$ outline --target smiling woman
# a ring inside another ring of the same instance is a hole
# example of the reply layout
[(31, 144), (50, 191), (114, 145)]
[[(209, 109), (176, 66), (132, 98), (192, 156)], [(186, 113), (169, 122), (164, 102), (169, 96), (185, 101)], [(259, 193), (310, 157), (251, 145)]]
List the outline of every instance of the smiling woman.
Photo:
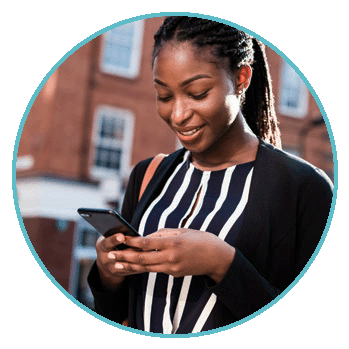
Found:
[[(249, 35), (228, 25), (194, 17), (167, 17), (155, 36), (153, 59), (153, 80), (157, 95), (157, 107), (159, 115), (179, 137), (183, 148), (165, 158), (159, 166), (139, 202), (138, 197), (143, 177), (152, 159), (144, 160), (136, 166), (131, 174), (121, 213), (138, 231), (141, 237), (129, 237), (119, 233), (107, 238), (102, 237), (97, 243), (97, 259), (90, 272), (89, 281), (94, 297), (96, 311), (108, 319), (121, 323), (127, 319), (130, 327), (154, 333), (179, 334), (211, 330), (236, 322), (256, 312), (280, 295), (295, 279), (306, 265), (320, 240), (327, 221), (332, 199), (332, 184), (323, 172), (295, 157), (286, 154), (280, 148), (280, 136), (274, 111), (272, 90), (263, 45)], [(117, 246), (124, 243), (129, 248), (117, 251)]]

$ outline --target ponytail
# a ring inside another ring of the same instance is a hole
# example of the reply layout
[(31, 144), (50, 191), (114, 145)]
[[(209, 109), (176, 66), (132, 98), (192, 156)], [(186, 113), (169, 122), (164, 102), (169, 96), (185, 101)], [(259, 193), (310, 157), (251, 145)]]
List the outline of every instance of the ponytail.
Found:
[(245, 98), (242, 107), (242, 111), (249, 126), (253, 132), (264, 140), (278, 147), (281, 147), (281, 143), (280, 132), (277, 123), (274, 104), (274, 97), (272, 91), (271, 80), (264, 45), (254, 38), (252, 38), (254, 54), (254, 60), (252, 64), (252, 76), (251, 83), (245, 94)]

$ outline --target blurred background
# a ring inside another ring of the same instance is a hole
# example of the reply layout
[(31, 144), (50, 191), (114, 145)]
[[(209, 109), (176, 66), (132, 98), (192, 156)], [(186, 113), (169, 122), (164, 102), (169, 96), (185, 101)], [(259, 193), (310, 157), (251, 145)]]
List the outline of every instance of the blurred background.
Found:
[[(92, 40), (76, 51), (63, 62), (50, 77), (35, 100), (29, 113), (22, 132), (17, 155), (16, 182), (19, 206), (26, 230), (36, 252), (47, 269), (60, 285), (83, 304), (93, 309), (93, 299), (86, 281), (87, 275), (96, 255), (94, 246), (99, 235), (80, 219), (76, 211), (79, 207), (109, 208), (120, 209), (129, 174), (134, 165), (141, 160), (155, 155), (160, 152), (169, 154), (180, 146), (174, 134), (162, 120), (157, 116), (152, 78), (151, 59), (153, 35), (164, 19), (160, 17), (140, 20), (117, 27)], [(267, 52), (284, 150), (303, 158), (326, 172), (333, 182), (334, 169), (331, 145), (326, 126), (319, 108), (301, 78), (280, 56), (268, 47)]]

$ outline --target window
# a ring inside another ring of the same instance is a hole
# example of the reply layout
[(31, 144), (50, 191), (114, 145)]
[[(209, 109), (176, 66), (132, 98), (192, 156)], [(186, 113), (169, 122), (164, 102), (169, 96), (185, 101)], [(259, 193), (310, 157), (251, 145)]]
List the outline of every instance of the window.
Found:
[(284, 61), (283, 62), (281, 72), (281, 85), (279, 103), (279, 111), (283, 114), (288, 116), (299, 117), (303, 117), (307, 114), (308, 104), (308, 90), (305, 85), (303, 81), (292, 67)]
[(138, 75), (140, 64), (144, 21), (140, 20), (135, 22), (129, 23), (115, 28), (103, 34), (102, 55), (101, 67), (102, 71), (109, 74), (118, 75), (129, 78), (134, 78)]
[(122, 177), (127, 176), (130, 164), (130, 158), (132, 143), (134, 117), (131, 111), (123, 109), (105, 106), (102, 106), (97, 110), (93, 137), (93, 142), (94, 148), (93, 157), (92, 176), (98, 179), (110, 177), (115, 177), (115, 175), (119, 175)]

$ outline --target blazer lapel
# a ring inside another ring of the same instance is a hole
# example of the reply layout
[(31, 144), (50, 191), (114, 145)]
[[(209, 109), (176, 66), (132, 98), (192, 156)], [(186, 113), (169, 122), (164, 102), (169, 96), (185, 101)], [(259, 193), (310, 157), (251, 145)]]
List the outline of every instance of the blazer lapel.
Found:
[(258, 150), (253, 173), (251, 183), (248, 201), (245, 210), (241, 231), (235, 245), (250, 261), (256, 265), (259, 270), (263, 269), (264, 263), (258, 263), (258, 261), (264, 261), (268, 250), (268, 245), (270, 230), (270, 218), (269, 214), (272, 201), (270, 197), (270, 185), (272, 184), (275, 167), (271, 161), (269, 154), (270, 150), (268, 145), (260, 139), (260, 142)]

